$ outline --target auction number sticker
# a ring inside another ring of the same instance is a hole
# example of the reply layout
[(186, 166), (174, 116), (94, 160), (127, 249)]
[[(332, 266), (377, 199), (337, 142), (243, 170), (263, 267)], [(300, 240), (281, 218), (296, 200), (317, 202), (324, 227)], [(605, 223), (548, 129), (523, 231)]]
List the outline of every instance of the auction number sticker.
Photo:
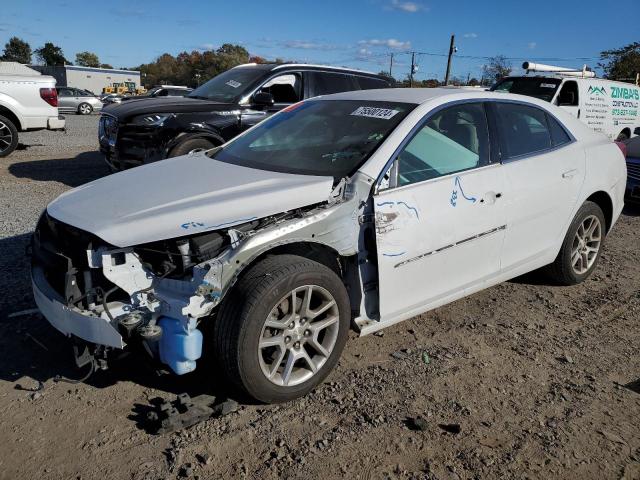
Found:
[(550, 83), (541, 83), (540, 86), (542, 88), (556, 88), (556, 84)]
[(375, 118), (388, 120), (400, 112), (396, 110), (382, 108), (361, 106), (349, 115), (357, 116)]
[(226, 85), (230, 86), (233, 88), (237, 88), (241, 86), (242, 85), (241, 83), (234, 80), (228, 80), (230, 81), (226, 82)]

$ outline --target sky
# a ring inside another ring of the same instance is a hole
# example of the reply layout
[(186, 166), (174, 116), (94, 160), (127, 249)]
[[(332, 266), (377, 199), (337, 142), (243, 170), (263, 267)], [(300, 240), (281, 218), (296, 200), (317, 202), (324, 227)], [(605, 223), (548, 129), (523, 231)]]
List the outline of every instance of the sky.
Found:
[[(464, 78), (468, 76), (479, 78), (487, 57), (506, 55), (517, 72), (525, 59), (580, 69), (584, 63), (596, 68), (599, 52), (640, 40), (640, 27), (630, 10), (614, 8), (595, 0), (545, 2), (440, 0), (320, 0), (272, 1), (162, 0), (139, 2), (132, 0), (6, 0), (0, 9), (0, 48), (14, 35), (26, 40), (35, 49), (50, 41), (61, 47), (69, 60), (74, 62), (76, 53), (87, 50), (96, 53), (102, 62), (118, 67), (131, 67), (150, 62), (163, 53), (210, 49), (227, 42), (243, 45), (250, 53), (268, 58), (351, 67), (372, 71), (389, 70), (390, 53), (394, 54), (393, 76), (404, 79), (410, 70), (411, 51), (416, 51), (417, 79), (444, 78), (450, 37), (454, 33), (457, 50), (452, 62), (452, 75)], [(639, 0), (631, 0), (630, 5), (640, 5)]]

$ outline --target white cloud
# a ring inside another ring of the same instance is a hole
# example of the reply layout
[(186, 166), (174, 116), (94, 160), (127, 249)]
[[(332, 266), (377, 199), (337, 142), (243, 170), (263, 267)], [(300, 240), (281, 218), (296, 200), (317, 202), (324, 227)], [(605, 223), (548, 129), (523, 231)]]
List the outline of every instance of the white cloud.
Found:
[(391, 9), (398, 10), (409, 13), (415, 13), (421, 11), (428, 11), (428, 8), (423, 5), (419, 3), (408, 1), (395, 0), (391, 0), (389, 7)]
[(473, 32), (469, 32), (471, 33), (466, 33), (462, 36), (465, 38), (477, 38), (478, 36), (479, 35)]
[(340, 48), (336, 45), (325, 43), (311, 41), (293, 40), (286, 41), (280, 42), (280, 46), (290, 49), (317, 50), (334, 50)]
[(197, 48), (197, 50), (215, 50), (216, 46), (214, 44), (210, 43), (206, 43), (199, 45)]
[(528, 45), (528, 47), (530, 50), (534, 50), (536, 48), (537, 44), (536, 42), (529, 42)]
[(391, 38), (389, 39), (374, 39), (364, 40), (358, 41), (359, 45), (373, 47), (387, 47), (393, 49), (406, 49), (411, 48), (411, 41), (400, 41), (396, 39)]

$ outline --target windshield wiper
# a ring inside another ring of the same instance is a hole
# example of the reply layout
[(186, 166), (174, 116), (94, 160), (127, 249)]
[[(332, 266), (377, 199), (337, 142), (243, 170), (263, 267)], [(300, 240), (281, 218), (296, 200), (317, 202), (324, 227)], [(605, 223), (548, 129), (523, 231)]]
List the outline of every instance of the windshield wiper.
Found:
[(192, 98), (206, 100), (210, 100), (210, 98), (208, 97), (197, 95), (188, 95), (185, 97)]

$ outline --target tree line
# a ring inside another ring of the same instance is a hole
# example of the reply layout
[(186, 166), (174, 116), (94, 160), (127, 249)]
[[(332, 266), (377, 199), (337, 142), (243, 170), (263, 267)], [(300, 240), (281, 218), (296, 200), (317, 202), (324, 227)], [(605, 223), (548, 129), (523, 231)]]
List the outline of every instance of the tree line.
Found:
[[(162, 54), (152, 62), (131, 67), (120, 67), (129, 70), (140, 71), (142, 83), (147, 87), (163, 84), (173, 84), (194, 87), (235, 66), (248, 62), (267, 63), (266, 59), (250, 54), (243, 46), (231, 44), (223, 44), (218, 49), (185, 51), (175, 56), (168, 53)], [(640, 71), (640, 42), (634, 42), (620, 48), (601, 51), (598, 66), (603, 70), (605, 78), (624, 81), (635, 81), (636, 76)], [(61, 65), (74, 65), (65, 56), (61, 47), (49, 42), (34, 50), (26, 41), (14, 36), (6, 44), (0, 60), (31, 64), (34, 57), (38, 63), (50, 66)], [(480, 79), (454, 77), (450, 83), (454, 85), (489, 85), (512, 72), (513, 68), (508, 58), (501, 54), (490, 58), (482, 68), (482, 75)], [(113, 68), (110, 64), (102, 63), (96, 53), (85, 51), (75, 54), (75, 64), (88, 67)], [(425, 87), (437, 87), (442, 83), (436, 78), (412, 82), (414, 86)], [(409, 86), (409, 78), (398, 80), (398, 86)], [(277, 58), (270, 62), (283, 63), (283, 59)]]

